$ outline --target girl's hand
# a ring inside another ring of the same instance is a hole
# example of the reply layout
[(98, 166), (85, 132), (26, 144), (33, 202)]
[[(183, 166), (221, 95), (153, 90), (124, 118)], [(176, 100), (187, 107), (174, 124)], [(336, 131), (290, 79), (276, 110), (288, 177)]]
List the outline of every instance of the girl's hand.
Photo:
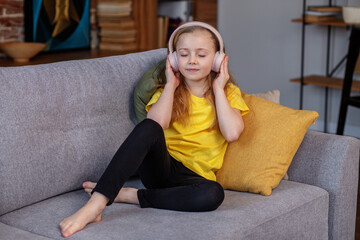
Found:
[(180, 77), (180, 73), (178, 72), (174, 73), (174, 72), (171, 66), (169, 59), (167, 57), (166, 66), (165, 74), (166, 76), (166, 84), (171, 84), (169, 85), (174, 87), (175, 90), (177, 88), (180, 82), (179, 75)]
[(214, 91), (219, 90), (223, 90), (225, 86), (230, 78), (230, 76), (228, 72), (228, 56), (225, 56), (221, 64), (219, 73), (218, 74), (216, 78), (214, 79), (213, 84), (213, 89)]
[(167, 59), (165, 72), (166, 78), (166, 83), (162, 92), (157, 102), (153, 104), (147, 114), (147, 118), (151, 119), (155, 121), (160, 124), (163, 129), (167, 129), (169, 126), (171, 121), (172, 111), (174, 99), (174, 94), (176, 89), (179, 85), (180, 81), (179, 77), (180, 73), (174, 73), (170, 64), (169, 59)]

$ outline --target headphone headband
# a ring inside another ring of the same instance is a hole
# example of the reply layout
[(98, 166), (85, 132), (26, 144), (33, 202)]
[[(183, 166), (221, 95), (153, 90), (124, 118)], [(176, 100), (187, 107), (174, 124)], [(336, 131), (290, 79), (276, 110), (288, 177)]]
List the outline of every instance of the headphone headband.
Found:
[(176, 29), (175, 30), (170, 37), (168, 46), (169, 48), (169, 52), (171, 53), (174, 51), (173, 46), (173, 40), (176, 34), (179, 30), (187, 27), (198, 26), (207, 29), (213, 33), (214, 33), (217, 38), (218, 39), (220, 48), (219, 50), (222, 54), (224, 52), (223, 47), (223, 40), (220, 34), (215, 28), (208, 24), (202, 22), (196, 21), (191, 21), (193, 22), (188, 22), (181, 25)]

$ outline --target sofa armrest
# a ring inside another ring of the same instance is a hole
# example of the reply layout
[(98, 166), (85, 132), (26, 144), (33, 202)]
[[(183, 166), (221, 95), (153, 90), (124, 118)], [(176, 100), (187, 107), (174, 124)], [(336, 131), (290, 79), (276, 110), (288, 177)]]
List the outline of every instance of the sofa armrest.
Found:
[(328, 191), (330, 197), (329, 202), (329, 239), (354, 239), (357, 200), (359, 165), (360, 140), (352, 137), (341, 136), (316, 132), (312, 131), (308, 131), (294, 158), (288, 171), (289, 176), (289, 180), (317, 186), (322, 188)]

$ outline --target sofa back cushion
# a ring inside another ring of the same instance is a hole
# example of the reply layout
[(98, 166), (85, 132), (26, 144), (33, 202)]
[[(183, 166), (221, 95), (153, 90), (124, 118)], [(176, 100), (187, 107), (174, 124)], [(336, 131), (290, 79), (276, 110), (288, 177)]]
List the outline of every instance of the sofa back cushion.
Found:
[(133, 109), (133, 90), (137, 82), (146, 71), (159, 61), (166, 57), (166, 48), (146, 52), (95, 59), (71, 61), (40, 65), (17, 67), (0, 68), (0, 190), (0, 215), (13, 210), (53, 196), (80, 188), (82, 182), (88, 180), (97, 181), (120, 145), (133, 128), (135, 117)]

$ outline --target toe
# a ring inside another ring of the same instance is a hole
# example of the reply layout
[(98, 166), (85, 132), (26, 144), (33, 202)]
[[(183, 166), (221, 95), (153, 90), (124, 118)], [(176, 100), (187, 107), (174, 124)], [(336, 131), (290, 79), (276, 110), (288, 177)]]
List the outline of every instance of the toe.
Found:
[(91, 193), (92, 191), (93, 190), (89, 188), (85, 188), (84, 191), (88, 193)]
[(82, 188), (88, 188), (92, 189), (95, 188), (96, 184), (96, 183), (88, 181), (86, 182), (84, 182), (82, 186), (84, 187)]
[(83, 182), (82, 186), (83, 188), (87, 188), (88, 187), (88, 183), (90, 182)]
[(65, 221), (65, 220), (61, 222), (59, 226), (60, 226), (61, 233), (63, 237), (67, 237), (71, 235), (70, 234), (67, 229), (68, 229), (68, 225)]
[(75, 233), (82, 230), (85, 227), (78, 225), (80, 224), (73, 223), (67, 226), (61, 231), (62, 235), (62, 236), (66, 238), (71, 236)]
[(66, 238), (70, 236), (70, 235), (67, 231), (63, 231), (61, 232), (63, 237)]

